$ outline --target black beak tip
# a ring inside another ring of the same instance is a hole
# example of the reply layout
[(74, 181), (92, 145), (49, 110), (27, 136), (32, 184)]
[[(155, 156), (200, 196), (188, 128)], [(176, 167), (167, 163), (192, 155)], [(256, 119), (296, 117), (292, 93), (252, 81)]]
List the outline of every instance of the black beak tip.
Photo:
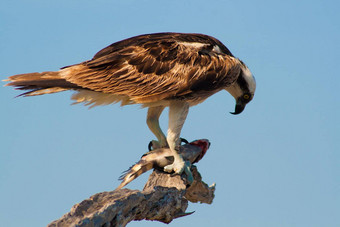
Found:
[(235, 107), (235, 111), (233, 112), (229, 112), (234, 115), (238, 115), (238, 114), (242, 113), (245, 108), (245, 105), (241, 104), (237, 104)]

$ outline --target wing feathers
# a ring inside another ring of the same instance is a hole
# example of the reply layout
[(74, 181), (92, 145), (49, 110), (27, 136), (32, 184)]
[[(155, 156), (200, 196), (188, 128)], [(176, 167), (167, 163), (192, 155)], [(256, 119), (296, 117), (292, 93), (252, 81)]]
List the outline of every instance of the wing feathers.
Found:
[[(177, 37), (177, 34), (166, 34), (162, 39), (156, 40), (153, 36), (135, 37), (135, 43), (131, 40), (127, 40), (116, 43), (99, 52), (95, 55), (94, 59), (77, 66), (76, 73), (69, 73), (66, 79), (71, 82), (87, 88), (91, 90), (128, 96), (136, 102), (141, 103), (152, 102), (156, 100), (175, 98), (184, 94), (186, 95), (200, 90), (211, 91), (221, 89), (217, 86), (224, 87), (230, 85), (235, 81), (239, 73), (238, 60), (227, 54), (218, 53), (213, 51), (213, 46), (218, 44), (215, 40), (203, 35), (198, 37), (193, 44), (186, 43), (183, 36)], [(236, 70), (236, 74), (228, 74), (228, 71)], [(222, 47), (219, 50), (227, 49)], [(155, 36), (161, 36), (160, 34), (156, 34)], [(190, 87), (194, 89), (189, 91)]]
[(68, 89), (85, 89), (114, 95), (118, 97), (128, 97), (130, 101), (143, 104), (163, 100), (169, 100), (181, 98), (186, 98), (190, 103), (190, 98), (197, 100), (200, 96), (204, 99), (216, 92), (230, 85), (236, 81), (240, 71), (240, 63), (220, 41), (212, 37), (200, 34), (162, 33), (157, 33), (129, 38), (113, 44), (98, 52), (91, 60), (75, 65), (65, 67), (59, 72), (34, 73), (14, 76), (8, 79), (12, 82), (7, 85), (15, 86), (19, 89), (36, 91), (46, 89), (51, 92), (53, 87)]

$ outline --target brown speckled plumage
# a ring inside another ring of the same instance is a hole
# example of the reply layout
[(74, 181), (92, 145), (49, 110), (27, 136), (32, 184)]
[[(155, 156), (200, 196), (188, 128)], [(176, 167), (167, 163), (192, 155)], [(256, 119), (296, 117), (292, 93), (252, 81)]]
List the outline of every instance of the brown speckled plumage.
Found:
[[(98, 52), (91, 60), (78, 64), (65, 67), (57, 72), (50, 72), (23, 74), (9, 77), (10, 85), (29, 92), (24, 93), (26, 96), (57, 92), (70, 89), (77, 90), (87, 90), (116, 95), (117, 99), (130, 99), (126, 104), (139, 103), (145, 104), (163, 100), (184, 99), (194, 105), (202, 101), (211, 95), (235, 82), (240, 72), (240, 63), (222, 43), (216, 39), (207, 35), (197, 34), (169, 33), (159, 33), (155, 34), (143, 35), (117, 42)], [(217, 46), (217, 51), (213, 48)]]

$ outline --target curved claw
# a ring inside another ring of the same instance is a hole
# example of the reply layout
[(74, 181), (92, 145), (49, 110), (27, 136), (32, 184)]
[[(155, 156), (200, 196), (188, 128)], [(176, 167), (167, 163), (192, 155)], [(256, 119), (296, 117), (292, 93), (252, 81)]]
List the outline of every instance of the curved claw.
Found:
[(180, 138), (181, 144), (184, 143), (184, 144), (188, 144), (189, 143), (186, 139), (182, 138)]
[(153, 142), (151, 140), (148, 145), (148, 151), (151, 151), (152, 150)]
[(149, 142), (148, 146), (148, 150), (151, 151), (155, 149), (156, 149), (160, 148), (165, 147), (161, 145), (159, 141), (155, 140), (153, 140)]
[[(153, 140), (149, 142), (148, 147), (148, 151), (149, 151), (153, 150), (154, 140)], [(180, 138), (181, 145), (182, 143), (187, 144), (189, 143), (186, 139), (182, 138)]]

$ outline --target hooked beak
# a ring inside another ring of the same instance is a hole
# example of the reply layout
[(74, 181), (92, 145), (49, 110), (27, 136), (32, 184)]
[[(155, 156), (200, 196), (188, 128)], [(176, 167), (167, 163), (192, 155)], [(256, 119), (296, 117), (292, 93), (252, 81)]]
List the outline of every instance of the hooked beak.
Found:
[(229, 112), (234, 115), (240, 114), (245, 108), (246, 104), (246, 103), (243, 102), (241, 98), (239, 98), (236, 103), (235, 108), (235, 112)]

